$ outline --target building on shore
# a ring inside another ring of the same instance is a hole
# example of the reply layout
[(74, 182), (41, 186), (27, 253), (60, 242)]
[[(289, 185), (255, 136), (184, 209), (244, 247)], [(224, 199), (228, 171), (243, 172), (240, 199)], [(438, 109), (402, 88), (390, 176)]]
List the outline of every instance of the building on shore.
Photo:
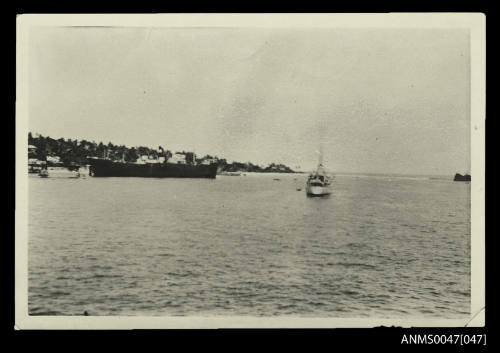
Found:
[(212, 164), (216, 164), (218, 163), (218, 159), (216, 158), (206, 158), (201, 161), (201, 164), (208, 165)]
[(47, 156), (47, 158), (46, 159), (48, 164), (58, 165), (61, 164), (61, 160), (59, 156)]
[(192, 165), (196, 164), (196, 156), (194, 152), (177, 152), (172, 155), (172, 157), (167, 160), (167, 163), (174, 164), (190, 164)]

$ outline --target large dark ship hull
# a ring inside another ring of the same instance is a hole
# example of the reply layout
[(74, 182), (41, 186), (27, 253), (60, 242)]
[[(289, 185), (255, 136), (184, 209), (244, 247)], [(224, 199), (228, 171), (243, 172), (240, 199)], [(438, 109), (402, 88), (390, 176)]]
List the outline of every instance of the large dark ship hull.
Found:
[(90, 166), (89, 171), (90, 175), (96, 177), (141, 177), (164, 178), (216, 178), (217, 168), (216, 164), (208, 165), (174, 164), (164, 163), (154, 163), (142, 164), (115, 162), (110, 160), (90, 159), (89, 162)]

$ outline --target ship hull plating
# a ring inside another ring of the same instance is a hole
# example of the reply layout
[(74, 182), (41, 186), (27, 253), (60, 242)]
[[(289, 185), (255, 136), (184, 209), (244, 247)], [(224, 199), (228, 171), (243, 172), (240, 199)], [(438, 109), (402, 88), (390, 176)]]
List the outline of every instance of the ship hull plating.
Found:
[(99, 160), (95, 159), (89, 161), (90, 167), (90, 175), (96, 177), (141, 177), (164, 178), (215, 178), (217, 171), (217, 165), (198, 165), (180, 164), (158, 163), (139, 164), (115, 162), (107, 160)]
[(331, 192), (330, 191), (327, 187), (323, 186), (312, 186), (308, 185), (306, 188), (306, 192), (307, 196), (312, 197), (319, 197), (326, 196), (330, 195)]

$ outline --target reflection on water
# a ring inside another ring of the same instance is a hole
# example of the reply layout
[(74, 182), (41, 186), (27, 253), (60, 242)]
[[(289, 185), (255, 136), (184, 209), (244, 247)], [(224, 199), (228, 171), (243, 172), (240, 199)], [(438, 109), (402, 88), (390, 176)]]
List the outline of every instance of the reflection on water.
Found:
[(288, 315), (327, 317), (393, 317), (420, 316), (451, 318), (468, 316), (470, 303), (470, 185), (441, 179), (338, 175), (332, 182), (332, 195), (327, 198), (307, 198), (304, 190), (306, 175), (280, 175), (277, 182), (272, 175), (248, 175), (239, 177), (218, 176), (216, 180), (116, 178), (58, 179), (29, 178), (29, 312), (33, 315), (81, 315), (85, 310), (91, 315)]

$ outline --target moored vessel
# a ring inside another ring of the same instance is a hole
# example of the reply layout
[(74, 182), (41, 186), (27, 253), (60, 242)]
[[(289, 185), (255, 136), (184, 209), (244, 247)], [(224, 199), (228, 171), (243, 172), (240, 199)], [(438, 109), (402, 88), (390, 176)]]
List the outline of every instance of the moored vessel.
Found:
[(327, 174), (323, 166), (322, 155), (322, 148), (320, 152), (319, 162), (316, 171), (310, 174), (307, 180), (306, 187), (306, 192), (307, 196), (312, 197), (316, 197), (327, 196), (331, 194), (330, 185), (330, 179)]
[(46, 168), (42, 168), (44, 169), (41, 169), (38, 175), (42, 178), (47, 178), (49, 176), (48, 171)]
[(306, 191), (307, 195), (311, 197), (318, 196), (326, 196), (331, 194), (330, 186), (330, 182), (328, 176), (317, 171), (311, 174), (308, 178), (306, 186)]
[(217, 168), (217, 164), (190, 164), (161, 162), (137, 163), (118, 161), (113, 161), (108, 159), (94, 158), (88, 158), (89, 166), (89, 175), (95, 177), (130, 177), (175, 178), (216, 178)]

